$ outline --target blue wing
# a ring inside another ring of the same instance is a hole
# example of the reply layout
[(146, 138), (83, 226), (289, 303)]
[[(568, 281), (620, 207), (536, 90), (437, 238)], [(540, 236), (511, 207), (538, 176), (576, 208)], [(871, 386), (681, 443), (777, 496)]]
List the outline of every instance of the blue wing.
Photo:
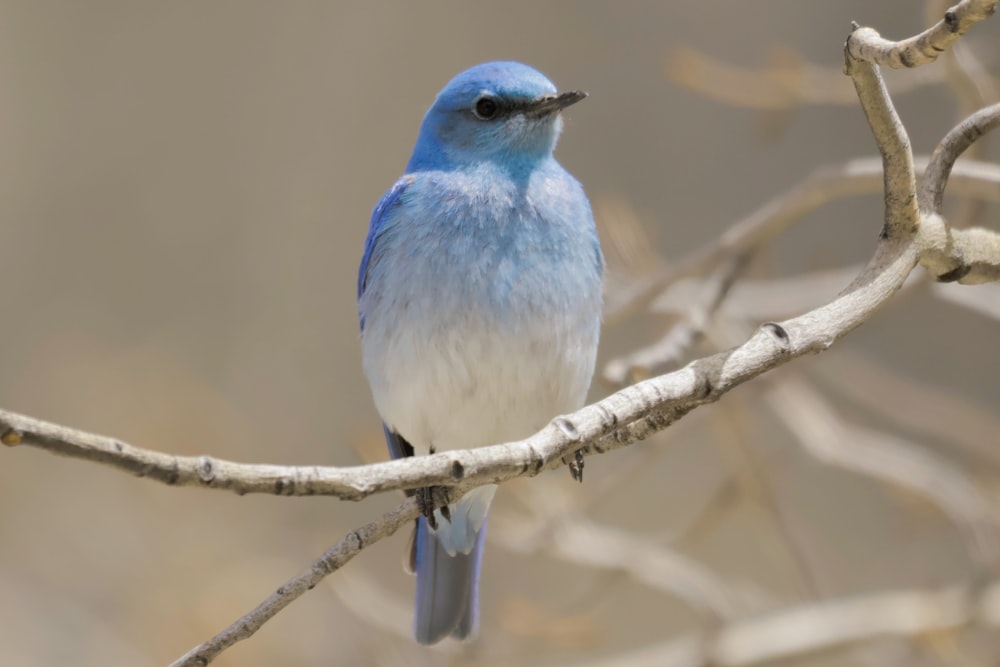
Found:
[[(405, 190), (413, 181), (412, 176), (404, 176), (395, 183), (381, 198), (373, 210), (367, 235), (363, 254), (359, 268), (357, 290), (357, 298), (360, 300), (366, 286), (368, 266), (383, 228), (386, 213), (394, 207)], [(361, 328), (364, 329), (364, 322), (363, 315), (361, 315)]]
[[(404, 176), (395, 183), (381, 198), (373, 210), (358, 275), (357, 296), (359, 300), (363, 294), (366, 286), (368, 267), (376, 247), (380, 235), (384, 228), (383, 222), (387, 218), (386, 214), (395, 206), (402, 194), (414, 179), (410, 176)], [(413, 455), (413, 449), (406, 440), (383, 424), (384, 433), (390, 454), (392, 458), (400, 458)], [(364, 313), (359, 311), (360, 326), (363, 332), (364, 326)]]

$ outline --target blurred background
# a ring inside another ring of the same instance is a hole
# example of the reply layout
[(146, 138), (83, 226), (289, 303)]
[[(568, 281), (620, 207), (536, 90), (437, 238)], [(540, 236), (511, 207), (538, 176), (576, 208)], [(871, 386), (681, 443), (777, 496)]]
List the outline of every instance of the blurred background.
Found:
[[(912, 0), (595, 2), (161, 2), (0, 0), (0, 407), (177, 454), (288, 464), (352, 465), (385, 457), (379, 423), (361, 370), (355, 304), (356, 270), (372, 206), (403, 169), (424, 110), (452, 75), (483, 60), (516, 59), (540, 68), (560, 87), (587, 89), (591, 98), (570, 110), (557, 156), (587, 187), (614, 265), (611, 288), (693, 252), (818, 167), (876, 154), (869, 129), (839, 68), (851, 19), (898, 39), (923, 29), (925, 6)], [(402, 572), (403, 533), (375, 545), (216, 661), (218, 665), (481, 665), (672, 664), (637, 654), (721, 624), (828, 600), (965, 583), (979, 575), (1000, 514), (1000, 369), (995, 290), (963, 287), (973, 306), (919, 283), (833, 349), (752, 382), (645, 443), (588, 461), (583, 486), (561, 471), (504, 485), (495, 503), (482, 579), (482, 636), (475, 644), (418, 648), (409, 636), (413, 581)], [(227, 626), (350, 530), (397, 504), (396, 494), (351, 504), (327, 498), (250, 497), (166, 486), (25, 447), (0, 451), (0, 663), (8, 665), (162, 665)], [(744, 279), (764, 291), (741, 300), (738, 286), (692, 356), (740, 342), (757, 322), (794, 315), (837, 294), (851, 274), (809, 288), (802, 303), (776, 296), (774, 285), (867, 261), (882, 221), (881, 197), (872, 193), (823, 206), (755, 254)], [(891, 636), (764, 665), (988, 665), (1000, 659), (995, 634), (965, 628), (921, 637)], [(887, 74), (917, 152), (928, 153), (968, 103), (941, 83), (954, 66), (943, 61), (921, 70)], [(688, 311), (681, 295), (648, 315), (609, 325), (602, 341), (602, 364), (656, 340)], [(987, 71), (1000, 72), (997, 18), (973, 29), (965, 43)], [(905, 465), (938, 472), (946, 491), (937, 494), (879, 475)], [(782, 98), (752, 77), (772, 71), (792, 91), (815, 87), (814, 96)], [(997, 222), (997, 204), (965, 205), (956, 214)], [(616, 388), (598, 377), (591, 393), (595, 400)], [(732, 80), (718, 73), (721, 66), (745, 69)]]

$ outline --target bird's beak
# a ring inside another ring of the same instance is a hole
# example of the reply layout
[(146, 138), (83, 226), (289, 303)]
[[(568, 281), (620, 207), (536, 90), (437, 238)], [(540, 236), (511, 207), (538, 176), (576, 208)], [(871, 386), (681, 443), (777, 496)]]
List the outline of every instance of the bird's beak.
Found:
[(547, 116), (560, 111), (582, 100), (589, 95), (585, 92), (577, 90), (565, 92), (557, 95), (546, 96), (534, 101), (527, 106), (525, 110), (525, 114), (530, 117), (539, 118)]

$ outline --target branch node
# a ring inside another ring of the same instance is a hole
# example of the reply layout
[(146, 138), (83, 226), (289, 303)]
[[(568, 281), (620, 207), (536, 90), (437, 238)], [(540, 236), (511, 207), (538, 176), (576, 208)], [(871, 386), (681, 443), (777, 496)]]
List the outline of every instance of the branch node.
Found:
[(950, 33), (957, 33), (960, 27), (958, 17), (956, 13), (953, 9), (950, 9), (944, 13), (944, 21)]
[(22, 434), (11, 428), (6, 431), (0, 436), (0, 440), (4, 445), (12, 447), (18, 445), (22, 442)]
[(215, 478), (216, 473), (214, 460), (208, 456), (200, 456), (197, 463), (196, 470), (199, 477), (205, 484), (211, 485)]
[(544, 457), (538, 452), (534, 446), (528, 445), (528, 458), (524, 467), (525, 472), (531, 471), (532, 476), (539, 474), (544, 469), (545, 463)]
[(554, 419), (552, 423), (557, 427), (564, 436), (572, 442), (579, 441), (581, 437), (579, 432), (575, 425), (571, 420), (564, 416), (559, 416)]
[(274, 484), (274, 495), (295, 495), (295, 489), (296, 483), (293, 478), (278, 478)]
[(786, 329), (779, 324), (774, 322), (768, 322), (761, 325), (761, 330), (768, 334), (777, 342), (780, 349), (784, 352), (790, 350), (790, 337)]

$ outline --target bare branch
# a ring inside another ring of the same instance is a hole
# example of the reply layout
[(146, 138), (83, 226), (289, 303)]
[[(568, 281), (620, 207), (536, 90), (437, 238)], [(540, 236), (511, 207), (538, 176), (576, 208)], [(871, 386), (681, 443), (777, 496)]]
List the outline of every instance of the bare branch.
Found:
[(916, 231), (919, 221), (919, 214), (916, 204), (916, 180), (910, 141), (889, 96), (878, 68), (872, 62), (857, 59), (852, 53), (852, 44), (862, 40), (863, 29), (857, 28), (850, 35), (845, 46), (845, 71), (852, 79), (864, 112), (872, 131), (883, 161), (885, 197), (885, 224), (883, 235), (888, 236), (909, 235)]
[(1000, 125), (1000, 104), (995, 104), (975, 112), (948, 132), (935, 149), (924, 171), (919, 194), (919, 205), (922, 212), (941, 214), (945, 189), (948, 184), (949, 177), (958, 157), (983, 135)]
[[(720, 317), (754, 322), (785, 317), (816, 307), (838, 292), (860, 272), (861, 266), (852, 264), (838, 268), (826, 269), (771, 278), (741, 280), (732, 288), (731, 295), (719, 309)], [(701, 295), (704, 279), (686, 278), (668, 287), (650, 308), (650, 312), (675, 315), (684, 313), (695, 307)]]
[(929, 450), (918, 448), (900, 438), (861, 427), (846, 425), (814, 388), (800, 378), (786, 376), (766, 394), (773, 413), (787, 426), (810, 453), (823, 462), (911, 490), (930, 500), (948, 516), (966, 534), (970, 553), (982, 565), (994, 567), (1000, 562), (1000, 526), (995, 517), (995, 508), (975, 482), (959, 468)]
[(700, 298), (692, 305), (685, 318), (670, 329), (660, 340), (649, 346), (636, 350), (624, 357), (609, 361), (603, 372), (604, 379), (616, 387), (651, 376), (653, 371), (663, 372), (668, 368), (678, 366), (695, 345), (704, 337), (705, 330), (713, 316), (723, 304), (731, 288), (750, 260), (750, 252), (734, 256), (729, 262), (722, 265), (702, 286)]
[(992, 582), (985, 586), (962, 585), (933, 590), (901, 590), (800, 606), (733, 623), (715, 633), (686, 636), (624, 655), (618, 653), (611, 660), (588, 663), (583, 667), (651, 667), (749, 667), (753, 665), (773, 665), (788, 659), (846, 647), (861, 642), (890, 637), (910, 638), (973, 626), (1000, 627), (1000, 582)]
[[(920, 382), (911, 377), (904, 377), (870, 355), (861, 356), (849, 350), (839, 350), (835, 363), (814, 365), (810, 370), (811, 378), (819, 377), (826, 390), (832, 389), (858, 406), (922, 438), (936, 438), (944, 441), (971, 457), (979, 471), (1000, 468), (1000, 450), (995, 446), (996, 434), (1000, 432), (1000, 418), (987, 405), (978, 405), (967, 397), (955, 395), (946, 388)], [(990, 289), (991, 294), (979, 300), (981, 308), (990, 302), (1000, 320), (1000, 284), (974, 288), (934, 283), (933, 292), (939, 295), (946, 292), (947, 298), (972, 297), (977, 290)]]
[(921, 233), (922, 249), (920, 263), (942, 282), (959, 282), (963, 284), (976, 284), (1000, 280), (1000, 234), (983, 228), (953, 229), (941, 215), (945, 187), (957, 158), (979, 138), (1000, 125), (1000, 104), (995, 104), (971, 115), (950, 131), (935, 149), (924, 175), (918, 202), (923, 218)]
[(847, 42), (848, 58), (897, 69), (915, 67), (933, 62), (976, 23), (991, 16), (995, 10), (998, 0), (963, 0), (944, 13), (944, 17), (937, 24), (915, 36), (898, 42), (884, 39), (872, 28), (858, 28)]
[[(854, 105), (857, 101), (856, 95), (839, 68), (826, 67), (806, 61), (801, 54), (787, 47), (774, 51), (765, 66), (749, 67), (731, 64), (686, 47), (677, 47), (669, 53), (666, 65), (667, 76), (674, 82), (718, 102), (734, 106), (774, 111), (782, 111), (805, 105)], [(947, 82), (947, 72), (934, 69), (916, 70), (911, 76), (896, 79), (888, 85), (893, 93), (904, 93), (929, 85)]]
[[(882, 161), (878, 158), (859, 158), (837, 165), (819, 168), (793, 188), (776, 197), (680, 262), (608, 295), (605, 316), (606, 323), (612, 325), (647, 308), (659, 295), (665, 287), (680, 279), (697, 273), (733, 255), (741, 254), (782, 233), (812, 211), (840, 198), (878, 192), (883, 183)], [(952, 193), (992, 201), (1000, 201), (1000, 165), (987, 162), (963, 161), (954, 166), (950, 186)], [(915, 166), (922, 167), (928, 159), (922, 157), (915, 160)]]
[(412, 496), (379, 519), (350, 532), (339, 542), (325, 552), (304, 572), (287, 581), (259, 605), (209, 640), (196, 647), (172, 663), (169, 667), (203, 667), (211, 662), (222, 652), (234, 644), (251, 636), (267, 621), (304, 593), (313, 588), (327, 576), (342, 567), (365, 548), (396, 532), (400, 527), (414, 520), (419, 512), (417, 501)]
[(491, 517), (491, 531), (500, 520), (502, 528), (495, 532), (491, 542), (501, 542), (507, 549), (520, 553), (540, 551), (565, 561), (600, 569), (620, 571), (653, 588), (677, 597), (697, 612), (715, 621), (733, 618), (737, 612), (734, 597), (721, 577), (697, 561), (671, 549), (659, 546), (651, 541), (611, 526), (605, 526), (582, 517), (561, 517), (550, 520), (527, 518), (519, 514), (515, 517)]

